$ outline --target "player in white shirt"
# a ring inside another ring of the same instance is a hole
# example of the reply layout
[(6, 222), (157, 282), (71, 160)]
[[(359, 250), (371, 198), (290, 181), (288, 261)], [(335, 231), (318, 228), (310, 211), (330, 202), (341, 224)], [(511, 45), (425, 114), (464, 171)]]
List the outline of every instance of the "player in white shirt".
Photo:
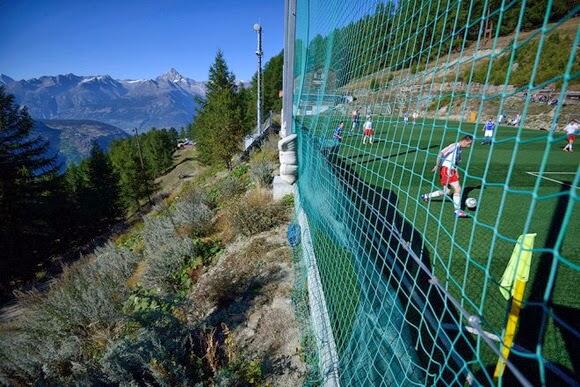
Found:
[(573, 145), (575, 141), (577, 131), (578, 131), (579, 127), (578, 122), (574, 119), (569, 122), (569, 124), (563, 129), (567, 134), (567, 143), (563, 150), (569, 152), (573, 152)]
[(416, 119), (417, 119), (419, 115), (417, 111), (414, 111), (412, 114), (413, 123), (416, 123)]
[(457, 169), (458, 165), (461, 160), (462, 150), (470, 147), (473, 141), (473, 137), (469, 135), (465, 135), (459, 142), (453, 143), (444, 148), (438, 155), (437, 163), (432, 170), (434, 173), (439, 168), (440, 182), (444, 189), (421, 195), (421, 199), (426, 202), (433, 198), (444, 196), (450, 193), (450, 187), (453, 192), (452, 196), (456, 217), (461, 218), (467, 217), (467, 214), (461, 210), (461, 186), (459, 180), (459, 175)]
[(366, 144), (368, 139), (370, 144), (373, 144), (374, 134), (371, 117), (370, 115), (367, 115), (367, 119), (363, 127), (363, 144)]

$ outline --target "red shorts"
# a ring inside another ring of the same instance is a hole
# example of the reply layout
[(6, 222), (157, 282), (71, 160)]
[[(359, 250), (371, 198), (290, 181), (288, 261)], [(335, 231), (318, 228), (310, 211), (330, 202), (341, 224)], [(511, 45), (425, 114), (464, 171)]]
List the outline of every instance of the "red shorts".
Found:
[(459, 180), (459, 176), (457, 171), (444, 166), (440, 168), (440, 181), (442, 186), (444, 187), (452, 183), (460, 181)]
[(372, 129), (367, 129), (369, 128), (363, 130), (365, 131), (362, 133), (366, 136), (373, 136), (374, 134), (374, 130)]
[(574, 134), (568, 134), (567, 138), (568, 142), (574, 142), (576, 138), (576, 135)]

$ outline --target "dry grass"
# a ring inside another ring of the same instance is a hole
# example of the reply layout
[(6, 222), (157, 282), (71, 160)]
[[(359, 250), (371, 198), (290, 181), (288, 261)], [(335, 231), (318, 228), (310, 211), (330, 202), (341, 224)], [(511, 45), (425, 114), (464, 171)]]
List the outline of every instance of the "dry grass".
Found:
[(147, 265), (145, 261), (140, 261), (137, 265), (137, 266), (132, 275), (131, 275), (127, 281), (127, 286), (131, 289), (132, 289), (136, 288), (141, 280), (142, 277), (147, 268)]
[(247, 236), (251, 236), (270, 229), (284, 222), (288, 221), (290, 214), (290, 208), (283, 203), (277, 202), (273, 202), (271, 192), (267, 190), (258, 188), (250, 191), (240, 200), (233, 201), (228, 204), (225, 209), (230, 228), (236, 234), (241, 234)]

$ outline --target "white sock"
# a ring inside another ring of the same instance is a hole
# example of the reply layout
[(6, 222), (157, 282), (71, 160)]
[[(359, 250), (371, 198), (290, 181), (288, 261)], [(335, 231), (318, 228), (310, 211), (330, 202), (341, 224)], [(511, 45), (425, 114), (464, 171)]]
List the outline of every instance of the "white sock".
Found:
[(430, 198), (436, 198), (444, 195), (444, 192), (440, 190), (439, 190), (427, 194), (427, 197)]
[(457, 193), (454, 193), (453, 196), (453, 201), (455, 208), (455, 210), (460, 210), (461, 208), (461, 195)]

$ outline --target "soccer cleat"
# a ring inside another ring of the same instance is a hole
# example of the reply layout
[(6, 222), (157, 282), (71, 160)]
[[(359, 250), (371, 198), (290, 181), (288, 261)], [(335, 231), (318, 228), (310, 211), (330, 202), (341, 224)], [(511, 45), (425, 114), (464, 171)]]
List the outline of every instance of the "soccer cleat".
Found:
[(455, 216), (458, 218), (465, 218), (469, 217), (464, 211), (460, 210), (456, 210), (455, 212)]
[(422, 201), (427, 202), (429, 202), (429, 198), (427, 194), (422, 194), (420, 197)]

